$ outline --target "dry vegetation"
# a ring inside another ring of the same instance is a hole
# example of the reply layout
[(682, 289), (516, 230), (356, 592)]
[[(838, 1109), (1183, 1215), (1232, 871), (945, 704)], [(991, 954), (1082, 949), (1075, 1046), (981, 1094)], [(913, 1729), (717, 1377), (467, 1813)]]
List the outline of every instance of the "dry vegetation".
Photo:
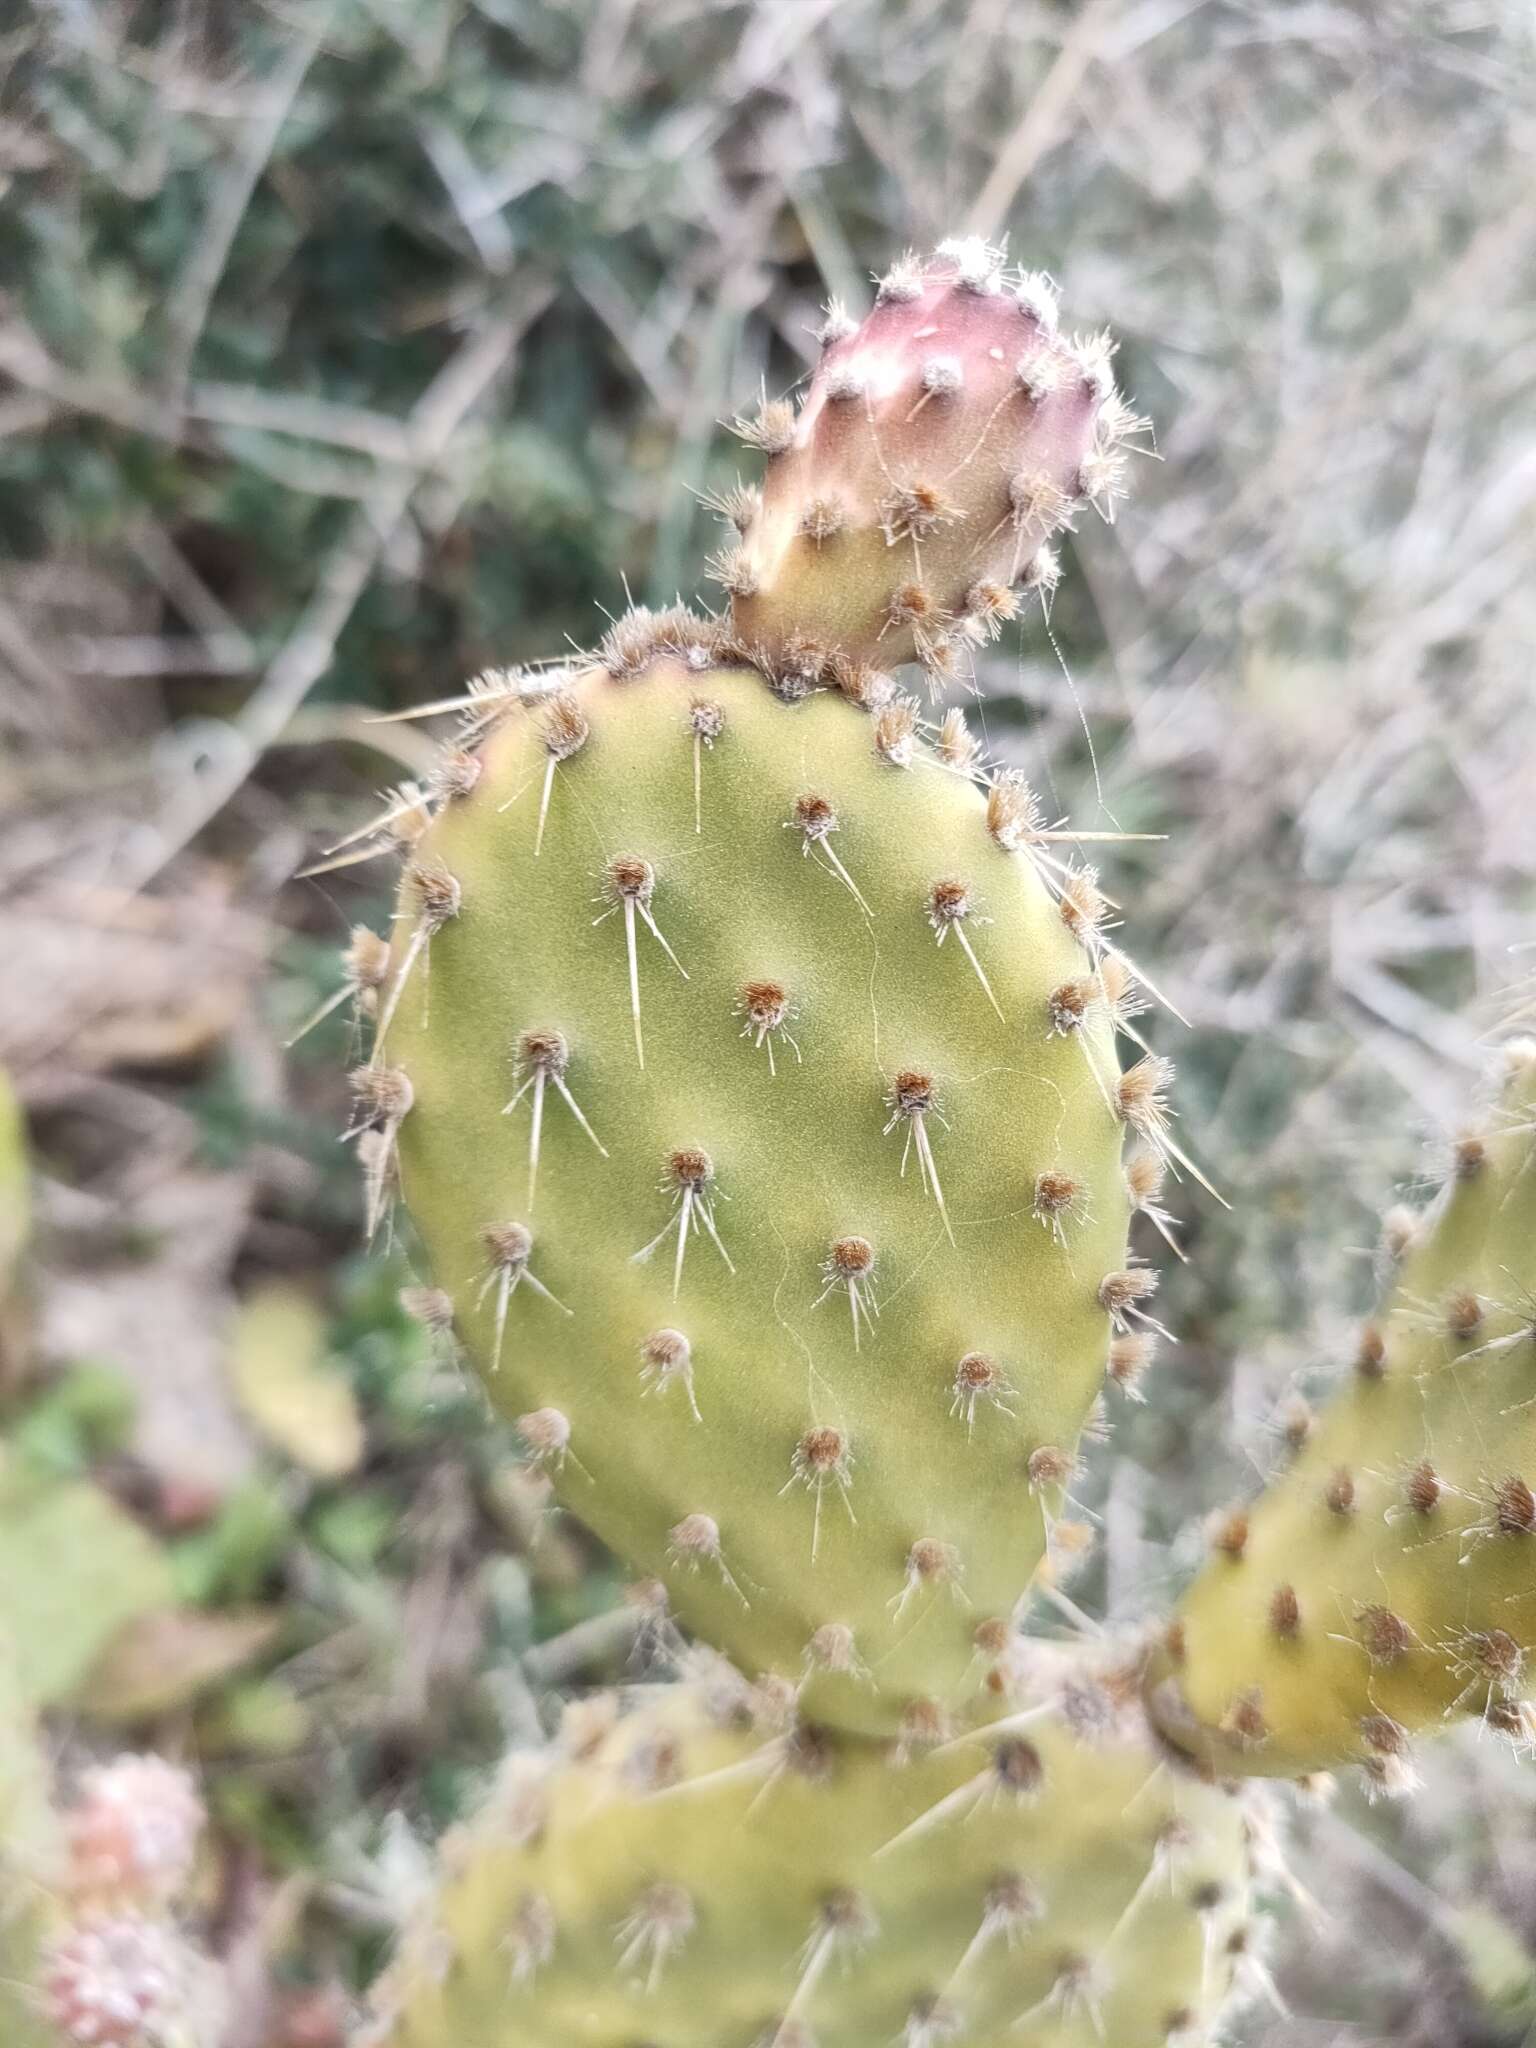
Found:
[[(1536, 910), (1536, 209), (1532, 31), (1523, 9), (1459, 0), (1272, 6), (1228, 0), (760, 0), (478, 0), (86, 0), (10, 16), (0, 41), (0, 1053), (32, 1115), (40, 1216), (27, 1313), (4, 1324), (0, 1423), (29, 1454), (96, 1475), (170, 1548), (180, 1605), (159, 1617), (158, 1692), (115, 1669), (54, 1723), (66, 1757), (134, 1738), (204, 1757), (222, 1832), (203, 1907), (254, 1987), (233, 2044), (324, 2048), (422, 1878), (422, 1852), (505, 1742), (536, 1739), (556, 1696), (622, 1663), (616, 1572), (567, 1526), (544, 1527), (509, 1446), (393, 1305), (407, 1261), (362, 1258), (358, 1199), (339, 1149), (345, 1024), (282, 1043), (328, 988), (349, 921), (383, 918), (385, 878), (369, 866), (295, 883), (294, 869), (425, 756), (414, 726), (369, 722), (500, 664), (592, 640), (602, 607), (696, 591), (714, 526), (698, 500), (735, 474), (720, 418), (801, 376), (824, 291), (864, 303), (870, 264), (957, 226), (996, 235), (1059, 279), (1079, 324), (1110, 323), (1158, 444), (1118, 525), (1082, 535), (1053, 616), (985, 673), (987, 729), (1078, 822), (1170, 836), (1117, 851), (1107, 876), (1136, 944), (1192, 1027), (1157, 1026), (1182, 1066), (1184, 1128), (1234, 1207), (1185, 1200), (1190, 1265), (1171, 1292), (1181, 1345), (1121, 1436), (1102, 1549), (1072, 1591), (1090, 1615), (1137, 1616), (1182, 1572), (1200, 1515), (1276, 1450), (1276, 1404), (1327, 1376), (1337, 1331), (1368, 1288), (1378, 1208), (1422, 1171), (1461, 1100)], [(1411, 1809), (1306, 1816), (1312, 1895), (1281, 1907), (1275, 1974), (1293, 2016), (1255, 2008), (1251, 2042), (1517, 2042), (1536, 2021), (1536, 1793), (1489, 1744), (1448, 1743)], [(273, 1357), (313, 1359), (279, 1401), (260, 1395)]]

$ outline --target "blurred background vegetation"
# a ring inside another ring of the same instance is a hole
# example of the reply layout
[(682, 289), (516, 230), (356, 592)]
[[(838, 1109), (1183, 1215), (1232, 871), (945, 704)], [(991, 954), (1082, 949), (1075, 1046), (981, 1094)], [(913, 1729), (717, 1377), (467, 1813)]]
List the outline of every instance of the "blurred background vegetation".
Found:
[[(983, 665), (985, 733), (1074, 822), (1170, 836), (1113, 850), (1106, 872), (1133, 947), (1190, 1022), (1155, 1026), (1181, 1067), (1184, 1134), (1234, 1207), (1182, 1200), (1189, 1263), (1165, 1287), (1180, 1342), (1089, 1484), (1105, 1538), (1070, 1590), (1085, 1615), (1125, 1624), (1155, 1609), (1195, 1553), (1200, 1516), (1277, 1459), (1281, 1404), (1327, 1380), (1369, 1288), (1380, 1207), (1432, 1171), (1533, 930), (1536, 891), (1536, 30), (1515, 0), (1088, 0), (45, 0), (0, 20), (0, 1046), (31, 1133), (35, 1225), (0, 1314), (0, 1619), (34, 1646), (23, 1674), (66, 1763), (129, 1740), (200, 1760), (219, 1825), (199, 1907), (246, 1996), (229, 2048), (328, 2048), (426, 1878), (428, 1849), (508, 1743), (539, 1741), (564, 1695), (623, 1672), (630, 1630), (616, 1567), (548, 1505), (474, 1392), (397, 1307), (410, 1245), (366, 1256), (343, 1127), (343, 1013), (288, 1053), (284, 1042), (335, 981), (347, 925), (387, 918), (389, 876), (371, 864), (302, 882), (293, 873), (428, 756), (416, 726), (371, 722), (499, 666), (592, 642), (606, 609), (697, 594), (715, 525), (700, 499), (738, 472), (722, 418), (805, 375), (821, 299), (868, 304), (870, 267), (951, 231), (984, 232), (1059, 279), (1072, 325), (1114, 327), (1124, 384), (1155, 423), (1156, 449), (1118, 526), (1081, 535), (1051, 618)], [(1306, 1894), (1277, 1906), (1276, 1993), (1243, 2023), (1248, 2042), (1516, 2043), (1536, 2029), (1536, 1776), (1472, 1738), (1445, 1745), (1417, 1802), (1367, 1814), (1351, 1796), (1300, 1817)], [(0, 1175), (0, 1242), (23, 1236), (15, 1176)]]

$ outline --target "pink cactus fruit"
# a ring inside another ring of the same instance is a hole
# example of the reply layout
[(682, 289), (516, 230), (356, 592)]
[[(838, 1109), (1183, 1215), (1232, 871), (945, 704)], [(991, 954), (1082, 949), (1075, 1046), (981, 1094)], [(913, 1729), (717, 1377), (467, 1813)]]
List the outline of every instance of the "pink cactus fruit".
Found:
[(716, 559), (715, 574), (731, 595), (734, 632), (749, 654), (771, 664), (811, 661), (817, 642), (843, 663), (885, 669), (915, 658), (925, 663), (936, 691), (957, 677), (967, 648), (991, 638), (1030, 594), (1048, 598), (1059, 571), (1050, 542), (1090, 506), (1108, 518), (1122, 492), (1130, 444), (1145, 425), (1116, 393), (1105, 336), (1067, 337), (1058, 330), (1055, 289), (1042, 274), (1006, 269), (1001, 254), (977, 240), (944, 243), (930, 260), (905, 257), (880, 281), (875, 307), (859, 324), (832, 308), (822, 333), (823, 353), (799, 412), (787, 401), (768, 402), (738, 429), (767, 459), (761, 490), (738, 492), (721, 506), (740, 539)]

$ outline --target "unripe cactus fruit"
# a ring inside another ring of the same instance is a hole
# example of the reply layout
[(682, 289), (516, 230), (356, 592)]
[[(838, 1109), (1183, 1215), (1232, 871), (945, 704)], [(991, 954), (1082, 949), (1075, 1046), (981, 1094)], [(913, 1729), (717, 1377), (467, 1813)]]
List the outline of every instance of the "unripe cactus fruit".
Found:
[(1501, 1085), (1482, 1125), (1454, 1145), (1449, 1176), (1430, 1212), (1416, 1221), (1394, 1218), (1386, 1241), (1396, 1280), (1383, 1314), (1359, 1334), (1348, 1385), (1310, 1426), (1292, 1461), (1241, 1518), (1242, 1541), (1222, 1541), (1182, 1601), (1153, 1673), (1152, 1702), (1167, 1735), (1221, 1769), (1292, 1775), (1360, 1760), (1382, 1790), (1411, 1784), (1410, 1738), (1470, 1715), (1527, 1747), (1536, 1731), (1529, 1702), (1536, 1651), (1536, 1040), (1508, 1048)]
[(594, 1720), (591, 1702), (573, 1717), (555, 1754), (538, 1762), (515, 1757), (479, 1819), (444, 1846), (445, 1889), (376, 1992), (379, 2048), (629, 2048), (640, 2041), (668, 2048), (939, 2047), (1010, 2048), (1151, 2048), (1206, 2040), (1250, 1960), (1249, 1815), (1242, 1800), (1162, 1763), (1111, 1686), (1063, 1669), (1031, 1700), (1026, 1727), (1008, 1723), (902, 1765), (876, 1745), (807, 1728), (754, 1726), (741, 1688), (667, 1687), (622, 1719)]
[[(745, 1665), (803, 1686), (805, 1711), (840, 1725), (889, 1734), (916, 1703), (943, 1716), (981, 1696), (992, 1660), (977, 1649), (977, 1626), (1011, 1614), (1038, 1560), (1116, 1329), (1138, 1319), (1151, 1276), (1126, 1270), (1125, 1108), (1112, 1022), (1128, 978), (1012, 783), (983, 793), (905, 726), (898, 766), (882, 723), (825, 690), (790, 706), (750, 668), (707, 668), (657, 649), (643, 618), (622, 627), (622, 655), (561, 684), (556, 726), (548, 703), (512, 707), (485, 741), (480, 775), (416, 843), (401, 903), (387, 1040), (356, 1091), (399, 1152), (404, 1194), (467, 1349), (563, 1500), (640, 1572), (663, 1579), (677, 1616)], [(696, 812), (697, 703), (718, 713)], [(452, 881), (455, 914), (438, 921), (413, 876)], [(854, 1652), (834, 1667), (817, 1653), (827, 1629), (850, 1631)], [(1069, 983), (1084, 995), (1070, 1029), (1057, 1022), (1052, 995)]]
[(1055, 290), (1040, 274), (1005, 272), (1001, 256), (979, 241), (956, 241), (925, 262), (905, 257), (880, 282), (876, 305), (861, 324), (833, 313), (823, 331), (823, 354), (798, 415), (787, 401), (769, 403), (739, 430), (766, 458), (761, 491), (735, 494), (721, 506), (740, 537), (715, 560), (715, 574), (731, 595), (734, 630), (745, 648), (815, 670), (817, 649), (879, 669), (920, 658), (938, 685), (950, 679), (967, 648), (994, 637), (1025, 595), (1049, 596), (1060, 570), (1048, 543), (1088, 505), (1108, 514), (1122, 489), (1128, 440), (1142, 426), (1116, 393), (1104, 337), (1069, 340), (1058, 332)]

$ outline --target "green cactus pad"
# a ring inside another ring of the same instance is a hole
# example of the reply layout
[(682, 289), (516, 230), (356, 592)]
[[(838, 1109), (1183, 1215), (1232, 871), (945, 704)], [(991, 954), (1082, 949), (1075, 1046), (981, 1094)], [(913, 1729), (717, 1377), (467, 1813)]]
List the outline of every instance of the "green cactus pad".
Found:
[(753, 673), (658, 653), (640, 663), (645, 621), (627, 623), (626, 657), (504, 717), (410, 856), (374, 1064), (356, 1078), (376, 1191), (398, 1158), (405, 1197), (470, 1354), (566, 1503), (640, 1572), (663, 1582), (676, 1616), (748, 1667), (799, 1683), (816, 1718), (877, 1733), (978, 1697), (1062, 1501), (1081, 1424), (1102, 1382), (1113, 1319), (1133, 1316), (1154, 1276), (1125, 1270), (1124, 1121), (1145, 1122), (1146, 1095), (1120, 1085), (1107, 988), (1117, 989), (1090, 884), (1047, 863), (1015, 784), (984, 792), (921, 741), (899, 705), (871, 718), (835, 694), (786, 705)]
[(1401, 1262), (1384, 1314), (1362, 1332), (1352, 1383), (1336, 1397), (1291, 1465), (1245, 1515), (1232, 1518), (1222, 1545), (1186, 1594), (1154, 1672), (1153, 1701), (1167, 1735), (1222, 1768), (1288, 1775), (1360, 1760), (1386, 1789), (1410, 1784), (1409, 1737), (1473, 1715), (1525, 1745), (1536, 1732), (1529, 1699), (1536, 1630), (1536, 1041), (1510, 1047), (1502, 1088), (1482, 1125), (1456, 1142), (1448, 1183), (1424, 1218), (1390, 1224), (1387, 1239)]
[(664, 1689), (613, 1725), (574, 1715), (553, 1759), (513, 1758), (480, 1820), (444, 1845), (446, 1881), (434, 1915), (417, 1925), (376, 1995), (378, 2048), (801, 2048), (939, 2048), (1095, 2048), (1205, 2042), (1253, 1951), (1248, 1909), (1251, 1808), (1164, 1761), (1097, 1681), (1067, 1679), (1047, 1690), (1022, 1729), (997, 1728), (902, 1765), (876, 1745), (799, 1730), (773, 1738), (752, 1726), (738, 1694), (697, 1685)]

